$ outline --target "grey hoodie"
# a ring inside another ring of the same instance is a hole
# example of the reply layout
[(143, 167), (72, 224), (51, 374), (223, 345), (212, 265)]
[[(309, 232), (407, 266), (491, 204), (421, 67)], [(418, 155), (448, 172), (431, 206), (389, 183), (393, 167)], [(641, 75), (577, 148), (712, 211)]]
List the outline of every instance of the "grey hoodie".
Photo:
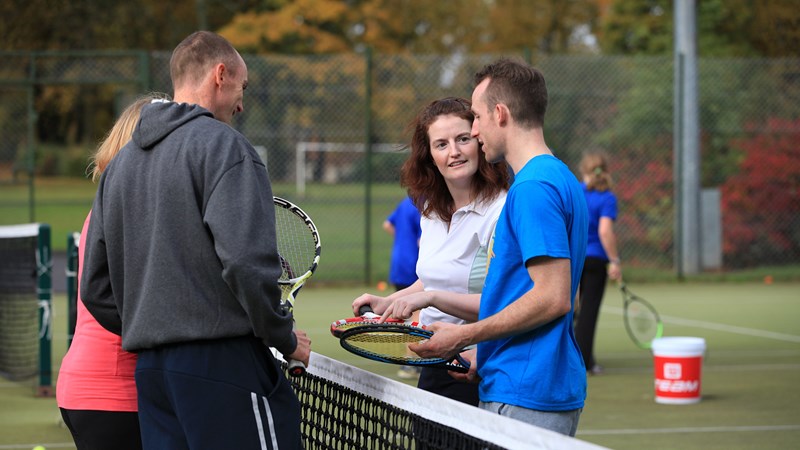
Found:
[(152, 103), (144, 108), (131, 140), (109, 164), (100, 181), (93, 208), (86, 244), (80, 293), (87, 308), (104, 328), (121, 335), (124, 350), (136, 351), (174, 343), (254, 335), (286, 355), (297, 347), (290, 317), (280, 309), (280, 291), (276, 283), (281, 273), (276, 244), (272, 192), (265, 167), (248, 141), (233, 128), (215, 119), (209, 111), (196, 105), (169, 103)]

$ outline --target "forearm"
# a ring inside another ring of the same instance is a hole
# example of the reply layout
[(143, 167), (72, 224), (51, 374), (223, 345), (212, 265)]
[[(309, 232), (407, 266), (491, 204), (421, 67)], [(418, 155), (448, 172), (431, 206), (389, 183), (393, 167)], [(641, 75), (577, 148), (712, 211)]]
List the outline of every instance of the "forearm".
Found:
[(528, 271), (535, 284), (531, 289), (496, 314), (479, 321), (473, 324), (465, 325), (469, 334), (469, 344), (512, 336), (530, 331), (549, 323), (567, 314), (572, 308), (570, 296), (570, 261), (566, 259), (552, 259), (548, 258), (528, 265)]
[(478, 320), (480, 304), (480, 294), (463, 294), (444, 291), (430, 291), (431, 299), (430, 305), (450, 315), (466, 320), (470, 322), (474, 322)]
[(553, 321), (564, 315), (564, 308), (558, 305), (557, 301), (548, 301), (537, 296), (536, 289), (534, 288), (496, 314), (481, 321), (471, 324), (463, 325), (469, 337), (467, 345), (475, 344), (479, 342), (484, 341), (504, 338), (530, 331)]
[(421, 281), (419, 279), (411, 285), (405, 288), (395, 292), (385, 298), (388, 300), (393, 301), (404, 296), (424, 291), (424, 287)]
[(610, 261), (618, 263), (620, 262), (620, 258), (618, 250), (617, 239), (613, 227), (613, 222), (610, 218), (602, 217), (600, 223), (598, 233), (602, 247)]

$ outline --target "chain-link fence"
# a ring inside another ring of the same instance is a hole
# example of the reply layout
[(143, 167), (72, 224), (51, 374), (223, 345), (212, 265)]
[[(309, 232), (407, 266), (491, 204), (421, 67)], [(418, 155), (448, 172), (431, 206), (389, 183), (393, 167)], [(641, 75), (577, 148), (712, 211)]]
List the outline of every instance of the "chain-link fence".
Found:
[[(421, 106), (436, 98), (454, 95), (470, 98), (473, 73), (500, 55), (374, 55), (366, 53), (324, 56), (245, 56), (249, 71), (244, 114), (236, 116), (234, 125), (265, 155), (275, 193), (300, 203), (316, 221), (322, 235), (323, 253), (317, 280), (349, 282), (386, 278), (391, 240), (381, 229), (381, 223), (405, 193), (398, 185), (398, 170), (406, 155), (398, 145), (408, 141), (406, 126)], [(704, 269), (715, 270), (800, 264), (800, 123), (800, 60), (699, 60), (699, 89), (703, 198), (703, 223)], [(675, 198), (673, 163), (673, 58), (554, 56), (533, 59), (548, 79), (550, 102), (545, 125), (545, 138), (555, 154), (576, 171), (583, 151), (604, 151), (609, 157), (620, 207), (617, 231), (626, 268), (669, 272), (674, 270)], [(117, 112), (131, 96), (149, 89), (170, 93), (168, 51), (141, 56), (137, 53), (113, 55), (59, 55), (68, 69), (53, 70), (31, 82), (31, 71), (42, 73), (42, 67), (26, 68), (31, 55), (19, 55), (18, 74), (5, 64), (0, 71), (0, 182), (11, 182), (25, 164), (28, 149), (48, 150), (42, 143), (31, 144), (28, 119), (35, 125), (54, 113), (41, 108), (60, 95), (91, 95), (91, 106)], [(79, 126), (92, 127), (88, 115), (75, 118)], [(42, 157), (37, 152), (37, 170), (44, 172)]]

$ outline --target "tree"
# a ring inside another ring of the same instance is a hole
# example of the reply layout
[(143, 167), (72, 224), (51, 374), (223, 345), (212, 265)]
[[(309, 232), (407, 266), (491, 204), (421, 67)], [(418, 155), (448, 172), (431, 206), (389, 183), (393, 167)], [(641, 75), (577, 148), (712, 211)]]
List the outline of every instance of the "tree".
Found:
[(776, 265), (787, 261), (796, 261), (800, 252), (800, 149), (797, 143), (800, 132), (800, 120), (770, 119), (765, 131), (759, 126), (750, 137), (735, 140), (731, 145), (741, 148), (744, 153), (738, 172), (727, 180), (722, 187), (722, 212), (725, 222), (725, 232), (723, 238), (723, 249), (727, 266), (732, 267), (748, 267), (766, 264)]
[[(702, 57), (793, 57), (800, 56), (800, 10), (795, 0), (697, 0), (696, 5), (698, 55)], [(670, 54), (673, 50), (673, 24), (674, 0), (614, 0), (608, 14), (603, 17), (598, 34), (598, 41), (605, 54), (648, 54), (653, 55)]]
[(358, 50), (367, 44), (380, 53), (412, 53), (495, 52), (520, 51), (526, 47), (546, 53), (562, 53), (586, 50), (584, 43), (575, 39), (576, 33), (590, 34), (597, 12), (597, 0), (575, 0), (567, 2), (555, 0), (464, 0), (447, 2), (424, 0), (296, 0), (278, 5), (271, 9), (253, 10), (237, 14), (230, 24), (218, 30), (239, 48), (261, 53), (332, 53)]
[(234, 14), (253, 8), (265, 2), (254, 0), (178, 0), (174, 1), (142, 0), (120, 2), (113, 0), (4, 0), (0, 5), (0, 50), (76, 50), (123, 49), (170, 50), (186, 36), (199, 28), (201, 23), (206, 23), (211, 30), (217, 29), (230, 21)]

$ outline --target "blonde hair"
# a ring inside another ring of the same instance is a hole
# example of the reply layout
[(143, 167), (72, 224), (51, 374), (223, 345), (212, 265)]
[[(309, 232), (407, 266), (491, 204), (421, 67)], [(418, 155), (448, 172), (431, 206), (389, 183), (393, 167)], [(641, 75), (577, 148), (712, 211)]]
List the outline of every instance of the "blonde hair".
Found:
[(607, 162), (605, 156), (600, 153), (591, 152), (584, 155), (580, 163), (580, 170), (582, 175), (586, 181), (586, 185), (588, 190), (605, 191), (610, 190), (613, 184), (612, 177), (608, 171)]
[(122, 112), (117, 120), (98, 147), (94, 154), (90, 159), (91, 178), (95, 182), (97, 182), (110, 161), (114, 158), (121, 148), (129, 142), (140, 117), (140, 114), (144, 106), (157, 99), (168, 99), (167, 94), (157, 93), (151, 93), (137, 99)]

